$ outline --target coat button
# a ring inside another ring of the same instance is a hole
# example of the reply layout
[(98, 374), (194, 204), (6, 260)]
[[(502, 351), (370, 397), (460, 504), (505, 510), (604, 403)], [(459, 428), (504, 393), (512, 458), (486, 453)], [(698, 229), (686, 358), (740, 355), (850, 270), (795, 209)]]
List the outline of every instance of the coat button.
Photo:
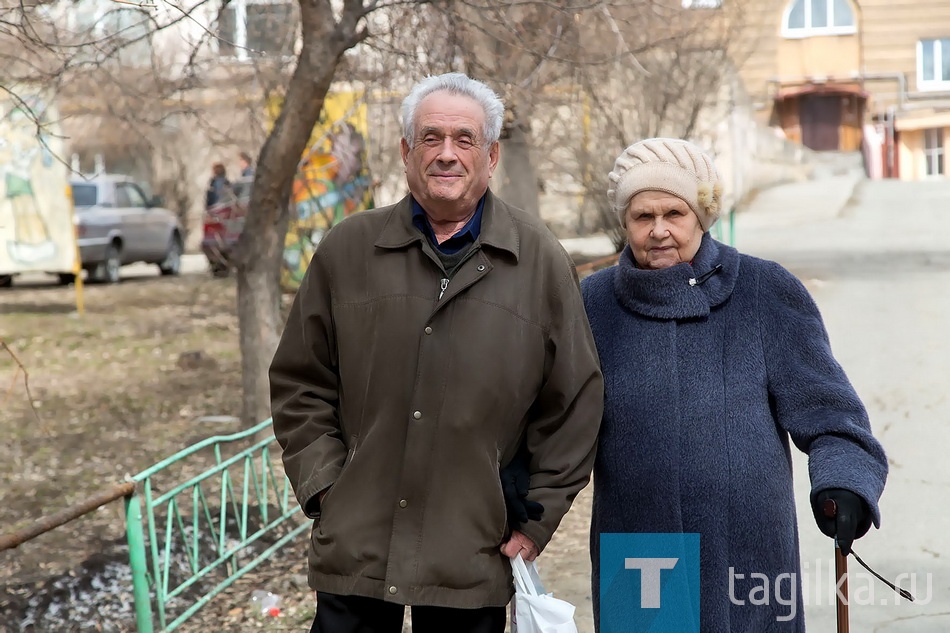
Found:
[(424, 330), (425, 334), (429, 335), (432, 334), (433, 329), (429, 326), (426, 326)]
[(397, 592), (398, 591), (396, 586), (390, 586), (388, 590), (388, 591), (391, 595), (395, 595)]
[(421, 419), (422, 415), (421, 411), (416, 411), (412, 414), (413, 416), (413, 418), (417, 420)]
[(486, 266), (484, 265), (479, 265), (477, 268), (478, 273), (479, 272), (483, 272), (485, 270)]
[(406, 508), (408, 505), (408, 501), (405, 499), (403, 499), (399, 501), (399, 507), (402, 508)]

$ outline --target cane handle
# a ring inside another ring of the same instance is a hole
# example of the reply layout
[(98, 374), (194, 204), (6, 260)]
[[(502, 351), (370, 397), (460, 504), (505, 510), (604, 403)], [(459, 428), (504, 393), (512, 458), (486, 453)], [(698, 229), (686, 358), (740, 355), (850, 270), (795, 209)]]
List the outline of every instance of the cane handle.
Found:
[(822, 505), (823, 514), (828, 518), (835, 518), (837, 511), (837, 505), (834, 500), (829, 498), (824, 501)]

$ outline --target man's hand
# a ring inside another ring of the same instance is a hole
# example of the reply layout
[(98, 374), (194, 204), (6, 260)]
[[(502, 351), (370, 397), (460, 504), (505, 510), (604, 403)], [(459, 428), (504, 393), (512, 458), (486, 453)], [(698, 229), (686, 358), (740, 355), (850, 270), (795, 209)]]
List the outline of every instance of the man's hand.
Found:
[(513, 559), (520, 552), (523, 558), (526, 562), (530, 562), (536, 559), (540, 552), (537, 546), (525, 535), (518, 531), (513, 531), (510, 539), (501, 545), (501, 552), (506, 556)]

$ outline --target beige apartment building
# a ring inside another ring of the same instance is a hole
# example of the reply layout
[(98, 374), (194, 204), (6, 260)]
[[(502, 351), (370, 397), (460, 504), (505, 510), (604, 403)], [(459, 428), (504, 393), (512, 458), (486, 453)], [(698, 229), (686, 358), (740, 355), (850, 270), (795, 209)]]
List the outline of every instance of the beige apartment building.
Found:
[(814, 150), (863, 151), (869, 176), (915, 180), (950, 176), (944, 148), (950, 140), (950, 0), (757, 0), (745, 4), (744, 18), (749, 45), (743, 58), (737, 60), (743, 82), (754, 103), (759, 122), (772, 126), (777, 133)]

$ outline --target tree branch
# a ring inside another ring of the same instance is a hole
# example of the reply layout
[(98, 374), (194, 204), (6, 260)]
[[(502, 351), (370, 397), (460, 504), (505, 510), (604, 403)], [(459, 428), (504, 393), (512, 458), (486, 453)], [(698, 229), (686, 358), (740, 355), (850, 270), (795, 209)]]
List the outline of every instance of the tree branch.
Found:
[(13, 379), (5, 397), (4, 406), (5, 407), (11, 395), (19, 373), (22, 372), (24, 385), (31, 409), (37, 421), (42, 425), (42, 420), (39, 415), (34, 403), (34, 399), (29, 384), (29, 373), (26, 368), (14, 352), (4, 340), (0, 339), (0, 348), (7, 352), (17, 366)]

